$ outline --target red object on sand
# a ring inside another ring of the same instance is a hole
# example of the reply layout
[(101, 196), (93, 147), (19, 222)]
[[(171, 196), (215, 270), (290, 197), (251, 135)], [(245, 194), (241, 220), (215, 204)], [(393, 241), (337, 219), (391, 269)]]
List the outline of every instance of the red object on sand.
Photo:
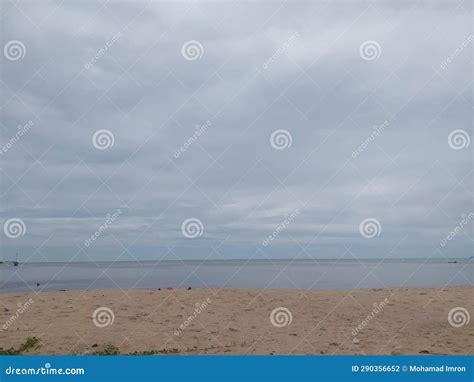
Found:
[(173, 290), (173, 288), (171, 287), (167, 287), (167, 290)]

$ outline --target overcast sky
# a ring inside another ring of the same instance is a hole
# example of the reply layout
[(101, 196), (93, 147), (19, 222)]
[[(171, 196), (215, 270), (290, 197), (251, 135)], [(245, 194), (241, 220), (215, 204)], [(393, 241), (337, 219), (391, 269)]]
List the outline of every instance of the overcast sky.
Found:
[(463, 257), (472, 255), (473, 163), (472, 10), (469, 1), (369, 3), (297, 2), (230, 2), (220, 3), (2, 1), (1, 22), (1, 192), (1, 257), (11, 259), (18, 250), (22, 261), (66, 261), (156, 259), (265, 258)]

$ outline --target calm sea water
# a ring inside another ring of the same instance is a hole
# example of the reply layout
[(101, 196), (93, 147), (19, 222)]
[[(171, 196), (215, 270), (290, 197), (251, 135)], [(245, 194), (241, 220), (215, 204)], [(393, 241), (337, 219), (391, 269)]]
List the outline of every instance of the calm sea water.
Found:
[(335, 289), (402, 287), (433, 287), (473, 285), (474, 262), (464, 259), (451, 264), (446, 261), (420, 260), (389, 260), (340, 261), (322, 260), (315, 261), (299, 260), (257, 260), (245, 261), (237, 260), (215, 261), (199, 261), (123, 262), (111, 263), (107, 262), (91, 263), (29, 263), (14, 267), (5, 263), (0, 266), (0, 292), (55, 290), (134, 289), (167, 287), (180, 288), (190, 287), (197, 288), (207, 287), (216, 288), (275, 288), (327, 290)]

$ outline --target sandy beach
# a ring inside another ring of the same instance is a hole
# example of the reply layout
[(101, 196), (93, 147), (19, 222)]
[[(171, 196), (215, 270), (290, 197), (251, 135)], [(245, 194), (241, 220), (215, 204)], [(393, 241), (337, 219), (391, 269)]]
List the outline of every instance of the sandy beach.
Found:
[[(3, 352), (21, 349), (22, 354), (90, 354), (108, 352), (148, 354), (398, 354), (472, 354), (474, 346), (474, 329), (468, 313), (474, 312), (473, 287), (453, 287), (440, 289), (379, 289), (344, 291), (263, 290), (251, 289), (222, 289), (107, 291), (76, 291), (0, 294), (0, 346)], [(31, 346), (22, 346), (29, 340)]]

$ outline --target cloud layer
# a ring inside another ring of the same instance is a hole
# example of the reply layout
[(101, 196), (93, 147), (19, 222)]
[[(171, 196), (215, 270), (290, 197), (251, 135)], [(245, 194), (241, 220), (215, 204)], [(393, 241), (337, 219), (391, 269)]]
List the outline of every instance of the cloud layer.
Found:
[[(445, 247), (439, 244), (472, 210), (472, 143), (458, 150), (448, 138), (453, 130), (461, 130), (467, 139), (472, 139), (472, 11), (467, 4), (393, 4), (300, 2), (294, 3), (111, 3), (2, 2), (2, 47), (13, 41), (21, 41), (19, 60), (5, 52), (1, 59), (1, 122), (3, 149), (1, 153), (2, 224), (14, 217), (25, 222), (25, 234), (14, 239), (2, 234), (2, 256), (10, 259), (17, 250), (29, 261), (62, 261), (223, 258), (460, 257), (472, 255), (473, 224), (466, 224)], [(377, 235), (370, 239), (360, 234), (362, 220), (374, 218), (381, 224)], [(193, 217), (203, 224), (197, 237), (183, 236), (182, 223)], [(101, 150), (93, 136), (102, 129), (110, 135)], [(270, 138), (279, 129), (288, 135), (279, 143)], [(99, 232), (88, 246), (84, 242)]]

